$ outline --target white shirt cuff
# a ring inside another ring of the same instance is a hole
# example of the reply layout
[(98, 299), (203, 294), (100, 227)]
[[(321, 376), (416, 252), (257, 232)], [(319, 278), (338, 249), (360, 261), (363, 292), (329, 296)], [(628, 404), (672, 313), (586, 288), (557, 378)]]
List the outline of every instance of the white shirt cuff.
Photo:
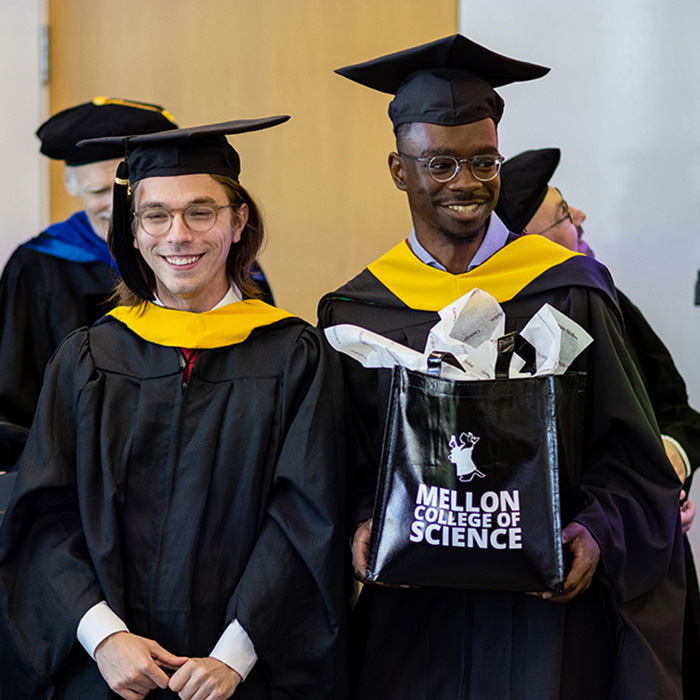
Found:
[(113, 634), (123, 631), (129, 631), (126, 625), (111, 609), (106, 601), (102, 601), (88, 610), (81, 619), (77, 629), (77, 639), (93, 659), (95, 650), (100, 643)]
[[(210, 655), (232, 668), (245, 680), (257, 661), (257, 655), (253, 644), (248, 635), (238, 621), (234, 619), (224, 631)], [(95, 650), (100, 643), (113, 634), (123, 631), (128, 632), (128, 626), (111, 610), (106, 601), (102, 601), (89, 609), (81, 619), (77, 629), (77, 639), (93, 659)]]
[(233, 620), (224, 631), (210, 654), (210, 656), (224, 663), (234, 670), (245, 680), (257, 661), (257, 655), (253, 644), (246, 632), (237, 620)]
[(685, 451), (679, 443), (673, 438), (669, 436), (662, 435), (662, 439), (663, 441), (671, 444), (676, 449), (680, 456), (684, 464), (686, 472), (685, 477), (686, 479), (690, 476), (691, 472), (691, 467), (689, 459)]

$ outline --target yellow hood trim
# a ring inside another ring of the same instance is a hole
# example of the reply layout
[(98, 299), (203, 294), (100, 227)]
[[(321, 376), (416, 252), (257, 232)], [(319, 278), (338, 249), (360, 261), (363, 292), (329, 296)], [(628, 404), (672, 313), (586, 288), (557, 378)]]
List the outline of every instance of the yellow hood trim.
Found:
[(164, 308), (148, 302), (134, 307), (121, 306), (114, 309), (108, 314), (126, 325), (135, 333), (147, 341), (164, 346), (197, 349), (210, 349), (236, 344), (244, 341), (254, 329), (270, 325), (280, 320), (293, 317), (291, 313), (284, 311), (258, 300), (243, 300), (204, 313), (196, 313)]
[(579, 254), (571, 251), (539, 235), (525, 235), (505, 246), (480, 266), (469, 272), (456, 275), (431, 267), (418, 259), (404, 240), (380, 258), (368, 266), (368, 270), (395, 295), (410, 308), (429, 311), (438, 311), (475, 288), (481, 289), (492, 296), (500, 303), (511, 299), (545, 271)]

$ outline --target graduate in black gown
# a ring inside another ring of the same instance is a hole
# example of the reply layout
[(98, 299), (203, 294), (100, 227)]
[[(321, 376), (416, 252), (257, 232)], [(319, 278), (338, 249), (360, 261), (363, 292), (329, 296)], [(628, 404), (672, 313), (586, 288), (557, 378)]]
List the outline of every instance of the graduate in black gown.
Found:
[[(670, 353), (637, 306), (617, 288), (616, 290), (623, 317), (625, 340), (644, 383), (661, 432), (665, 450), (683, 485), (681, 511), (682, 528), (685, 536), (692, 526), (695, 513), (694, 503), (685, 497), (690, 490), (692, 475), (700, 463), (700, 414), (689, 405), (685, 382), (677, 369)], [(573, 251), (578, 251), (594, 257), (592, 251), (583, 238), (583, 223), (587, 214), (567, 202), (560, 191), (549, 184), (562, 156), (557, 147), (522, 152), (506, 161), (501, 170), (501, 194), (495, 211), (512, 231), (542, 235)], [(683, 643), (683, 689), (685, 698), (700, 697), (700, 592), (690, 544), (686, 535), (684, 541), (687, 594), (685, 608)]]
[(260, 300), (249, 270), (264, 238), (258, 207), (239, 182), (240, 158), (223, 135), (274, 127), (288, 117), (270, 117), (126, 138), (128, 156), (117, 172), (110, 246), (122, 274), (118, 306), (89, 329), (78, 329), (65, 340), (49, 364), (34, 424), (21, 460), (16, 487), (0, 532), (0, 696), (4, 698), (209, 698), (345, 698), (342, 394), (338, 390), (338, 361), (319, 331), (297, 318)]
[[(354, 323), (422, 352), (430, 328), (439, 320), (437, 311), (477, 287), (493, 295), (506, 313), (506, 331), (519, 330), (547, 302), (586, 328), (594, 340), (570, 368), (587, 373), (581, 478), (573, 515), (561, 534), (572, 561), (562, 593), (532, 595), (495, 591), (364, 586), (354, 610), (351, 631), (352, 697), (367, 699), (486, 698), (519, 700), (680, 697), (680, 655), (683, 606), (682, 540), (678, 506), (680, 484), (665, 455), (648, 398), (624, 341), (615, 291), (608, 271), (596, 261), (571, 252), (539, 236), (516, 236), (492, 213), (500, 194), (497, 128), (504, 102), (492, 87), (542, 76), (547, 70), (500, 56), (458, 35), (337, 71), (353, 80), (395, 96), (389, 108), (397, 140), (397, 151), (389, 155), (389, 168), (396, 186), (407, 194), (414, 227), (412, 234), (342, 287), (322, 298), (319, 308), (320, 326)], [(342, 358), (354, 425), (348, 454), (354, 474), (351, 508), (353, 565), (359, 577), (364, 572), (391, 371), (366, 369), (349, 357)]]
[(9, 259), (0, 278), (0, 470), (14, 468), (31, 425), (47, 362), (63, 338), (76, 328), (92, 324), (110, 308), (108, 298), (117, 280), (116, 268), (106, 242), (107, 228), (111, 212), (114, 174), (122, 152), (119, 147), (82, 149), (75, 145), (81, 139), (130, 133), (147, 133), (177, 128), (171, 116), (159, 106), (97, 96), (92, 101), (58, 112), (38, 128), (37, 135), (41, 142), (41, 153), (53, 159), (65, 162), (64, 181), (69, 194), (80, 198), (83, 208), (64, 221), (52, 225), (37, 236), (19, 246)]

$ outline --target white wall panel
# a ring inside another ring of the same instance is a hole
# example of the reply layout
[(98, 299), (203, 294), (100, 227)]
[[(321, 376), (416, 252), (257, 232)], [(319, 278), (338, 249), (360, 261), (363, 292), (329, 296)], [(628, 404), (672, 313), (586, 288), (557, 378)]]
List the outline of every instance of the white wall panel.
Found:
[(47, 115), (47, 101), (46, 88), (40, 85), (39, 70), (39, 39), (40, 27), (45, 21), (45, 0), (0, 0), (0, 84), (3, 90), (0, 104), (0, 259), (1, 268), (17, 244), (37, 234), (48, 221), (48, 180), (46, 159), (38, 153), (39, 143), (33, 133)]

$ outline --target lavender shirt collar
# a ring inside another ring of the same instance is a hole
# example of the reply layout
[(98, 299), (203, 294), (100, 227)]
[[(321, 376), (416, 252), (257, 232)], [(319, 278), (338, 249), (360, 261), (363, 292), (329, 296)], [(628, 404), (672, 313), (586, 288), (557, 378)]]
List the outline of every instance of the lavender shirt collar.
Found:
[[(482, 243), (468, 267), (468, 272), (479, 266), (499, 250), (506, 244), (509, 234), (508, 229), (495, 213), (491, 213), (489, 223), (486, 234)], [(415, 229), (412, 229), (408, 241), (409, 246), (413, 252), (423, 263), (440, 270), (446, 271), (445, 267), (434, 258), (419, 242), (415, 233)]]

